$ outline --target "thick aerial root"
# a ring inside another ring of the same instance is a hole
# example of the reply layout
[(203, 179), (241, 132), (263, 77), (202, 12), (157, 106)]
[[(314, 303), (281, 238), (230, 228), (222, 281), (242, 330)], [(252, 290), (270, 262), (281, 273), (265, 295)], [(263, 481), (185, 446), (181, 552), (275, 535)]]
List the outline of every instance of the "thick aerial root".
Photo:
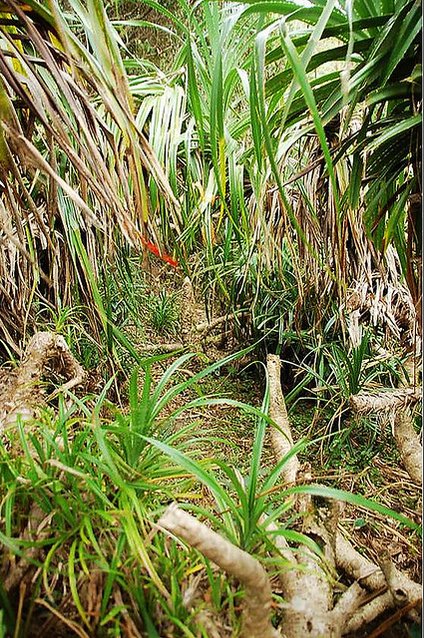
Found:
[(421, 443), (418, 435), (414, 429), (410, 407), (416, 403), (421, 397), (421, 392), (417, 389), (404, 388), (372, 394), (361, 393), (350, 397), (350, 404), (353, 410), (360, 414), (385, 414), (391, 417), (393, 424), (393, 433), (404, 467), (414, 482), (421, 486), (423, 471), (423, 452)]
[[(267, 360), (267, 367), (269, 383), (270, 401), (269, 415), (278, 427), (274, 427), (270, 430), (272, 445), (277, 464), (289, 453), (293, 446), (293, 442), (289, 420), (280, 381), (281, 364), (279, 356), (273, 355), (268, 355)], [(295, 484), (299, 465), (296, 455), (290, 458), (282, 470), (282, 478), (287, 485)]]
[[(295, 505), (297, 509), (303, 511), (304, 521), (302, 531), (305, 535), (311, 534), (315, 539), (319, 539), (324, 551), (324, 559), (320, 559), (305, 545), (301, 545), (294, 551), (290, 549), (282, 534), (278, 534), (278, 526), (264, 521), (264, 525), (273, 535), (274, 543), (280, 554), (291, 567), (280, 571), (279, 577), (286, 602), (283, 621), (284, 633), (287, 638), (318, 638), (322, 636), (329, 638), (340, 638), (342, 625), (339, 618), (354, 614), (362, 599), (363, 591), (360, 586), (353, 587), (341, 598), (334, 609), (332, 587), (329, 574), (335, 572), (334, 559), (334, 536), (340, 507), (335, 503), (330, 503), (326, 513), (326, 520), (307, 495), (298, 495)], [(270, 416), (279, 428), (271, 428), (271, 440), (276, 463), (278, 463), (292, 450), (293, 442), (290, 425), (280, 381), (281, 359), (275, 355), (268, 355), (267, 360), (270, 400)], [(300, 464), (295, 454), (282, 469), (282, 478), (286, 484), (291, 485), (296, 482)]]
[(394, 423), (394, 437), (401, 456), (404, 467), (414, 482), (421, 486), (423, 474), (423, 449), (418, 435), (413, 427), (412, 418), (409, 410), (396, 412)]
[(421, 399), (421, 393), (419, 389), (407, 388), (403, 388), (382, 392), (372, 393), (363, 393), (350, 396), (350, 404), (353, 410), (360, 414), (385, 413), (391, 414), (399, 409), (403, 409), (415, 403)]
[(338, 532), (336, 536), (336, 565), (367, 590), (376, 594), (375, 597), (355, 612), (350, 619), (346, 619), (344, 634), (352, 633), (365, 626), (386, 611), (390, 609), (406, 605), (413, 607), (422, 605), (422, 587), (410, 579), (396, 568), (389, 560), (383, 560), (380, 566), (378, 566), (354, 549), (351, 543)]
[(22, 420), (30, 420), (35, 414), (37, 406), (44, 401), (41, 386), (42, 378), (57, 374), (68, 380), (59, 390), (68, 390), (80, 384), (85, 379), (85, 373), (82, 367), (73, 356), (64, 338), (60, 335), (48, 332), (38, 332), (33, 336), (28, 345), (21, 363), (17, 370), (10, 373), (9, 380), (4, 386), (0, 394), (0, 430), (15, 424), (19, 415)]
[(264, 569), (257, 560), (244, 551), (238, 548), (189, 514), (172, 503), (167, 509), (158, 522), (165, 529), (179, 536), (189, 545), (198, 549), (201, 553), (243, 584), (245, 589), (242, 638), (278, 638), (279, 634), (272, 626), (270, 621), (271, 595), (271, 589), (268, 577)]

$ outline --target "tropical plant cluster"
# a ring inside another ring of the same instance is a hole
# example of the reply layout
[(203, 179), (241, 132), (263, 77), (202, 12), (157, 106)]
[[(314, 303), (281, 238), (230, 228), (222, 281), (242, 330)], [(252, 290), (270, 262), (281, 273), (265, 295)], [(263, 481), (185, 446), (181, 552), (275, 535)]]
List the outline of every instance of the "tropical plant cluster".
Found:
[[(404, 463), (415, 491), (423, 468), (416, 464), (422, 327), (421, 215), (422, 187), (421, 4), (416, 0), (312, 0), (136, 2), (5, 0), (0, 9), (0, 351), (6, 366), (0, 390), (0, 638), (36, 636), (234, 636), (287, 634), (293, 638), (306, 635), (282, 580), (294, 554), (305, 586), (324, 591), (339, 616), (323, 613), (327, 628), (355, 638), (381, 620), (412, 636), (418, 625), (419, 586), (386, 561), (361, 563), (363, 570), (379, 570), (378, 577), (367, 581), (369, 597), (387, 601), (360, 624), (357, 615), (364, 577), (346, 567), (346, 544), (336, 527), (342, 514), (329, 504), (338, 499), (392, 523), (416, 556), (420, 516), (408, 517), (387, 505), (313, 481), (302, 460), (326, 449), (335, 465), (371, 463), (384, 418), (392, 422), (394, 464)], [(196, 540), (182, 533), (172, 516), (188, 519), (165, 506), (175, 500), (233, 545), (261, 562), (272, 579), (265, 622), (241, 615), (243, 592), (249, 609), (249, 587), (235, 570), (227, 579)], [(86, 372), (85, 378), (63, 382), (64, 355), (39, 353), (31, 404), (22, 372), (32, 355), (25, 347), (38, 330), (60, 335)], [(208, 380), (235, 373), (240, 359), (261, 379), (262, 407), (211, 391)], [(312, 422), (305, 440), (287, 424), (286, 402), (291, 418), (305, 404)], [(204, 414), (231, 413), (229, 432), (217, 435), (203, 426)], [(250, 448), (248, 460), (231, 437), (239, 419), (250, 424)], [(268, 353), (278, 354), (278, 384), (285, 390), (276, 410)], [(368, 444), (352, 448), (352, 431), (364, 427)], [(244, 458), (241, 466), (219, 452), (228, 445)], [(185, 539), (184, 551), (167, 531)], [(271, 436), (273, 461), (268, 460), (267, 436)], [(184, 298), (187, 280), (195, 298)], [(326, 510), (332, 529), (318, 517)], [(402, 601), (387, 592), (401, 590)]]

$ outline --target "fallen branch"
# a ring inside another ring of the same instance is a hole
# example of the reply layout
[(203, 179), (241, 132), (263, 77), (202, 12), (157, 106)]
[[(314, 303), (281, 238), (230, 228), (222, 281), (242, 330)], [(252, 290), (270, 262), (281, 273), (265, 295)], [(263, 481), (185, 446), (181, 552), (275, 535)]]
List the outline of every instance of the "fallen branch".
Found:
[(142, 353), (154, 353), (158, 352), (163, 353), (171, 353), (179, 351), (184, 349), (187, 347), (181, 342), (172, 342), (168, 343), (162, 343), (147, 345), (142, 347)]
[(232, 321), (239, 314), (244, 311), (238, 311), (230, 314), (221, 316), (214, 319), (208, 322), (208, 321), (197, 324), (196, 327), (197, 332), (201, 333), (202, 338), (210, 332), (210, 331), (228, 321)]
[(278, 638), (279, 634), (272, 626), (270, 619), (270, 610), (272, 601), (270, 584), (266, 572), (257, 560), (244, 551), (238, 548), (189, 514), (178, 508), (176, 504), (171, 504), (157, 523), (170, 532), (179, 536), (191, 546), (196, 548), (206, 557), (241, 582), (245, 588), (242, 637), (247, 638)]

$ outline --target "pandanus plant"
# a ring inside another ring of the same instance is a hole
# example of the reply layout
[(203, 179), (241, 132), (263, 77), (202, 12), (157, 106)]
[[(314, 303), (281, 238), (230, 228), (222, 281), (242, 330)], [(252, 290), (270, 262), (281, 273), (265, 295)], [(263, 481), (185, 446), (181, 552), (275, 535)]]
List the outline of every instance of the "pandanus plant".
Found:
[[(420, 167), (421, 96), (420, 65), (420, 3), (389, 0), (380, 3), (320, 1), (307, 3), (294, 1), (203, 3), (192, 6), (182, 0), (178, 4), (187, 21), (175, 20), (176, 37), (184, 41), (175, 64), (175, 85), (186, 90), (188, 115), (181, 131), (179, 154), (183, 168), (186, 200), (184, 228), (177, 245), (184, 257), (200, 248), (206, 256), (200, 269), (209, 288), (214, 288), (227, 307), (246, 302), (269, 325), (266, 315), (279, 299), (282, 313), (287, 311), (284, 300), (293, 288), (288, 269), (296, 278), (297, 302), (288, 304), (297, 310), (298, 324), (320, 321), (333, 302), (349, 306), (348, 288), (353, 288), (362, 301), (375, 297), (379, 318), (390, 330), (398, 322), (397, 337), (402, 330), (402, 314), (411, 331), (417, 317), (421, 290), (418, 204), (421, 198)], [(157, 102), (158, 114), (164, 104)]]
[[(390, 271), (390, 247), (394, 247), (399, 264), (418, 312), (421, 290), (420, 271), (418, 267), (420, 223), (417, 212), (422, 190), (420, 176), (422, 103), (421, 92), (421, 11), (419, 2), (386, 0), (377, 4), (362, 2), (314, 2), (308, 8), (295, 2), (249, 3), (247, 11), (280, 14), (257, 38), (255, 68), (262, 126), (258, 129), (271, 159), (283, 199), (288, 182), (297, 186), (300, 202), (296, 210), (298, 222), (304, 234), (302, 250), (313, 271), (320, 264), (332, 268), (334, 282), (345, 287), (380, 268)], [(280, 178), (279, 172), (290, 157), (290, 150), (300, 146), (303, 150), (294, 176), (285, 170)], [(305, 239), (310, 249), (305, 251)]]
[(71, 305), (77, 299), (86, 306), (94, 334), (105, 328), (107, 322), (97, 282), (105, 260), (113, 260), (115, 250), (127, 242), (140, 252), (146, 249), (162, 257), (173, 266), (177, 263), (164, 250), (154, 228), (147, 181), (150, 175), (170, 208), (179, 206), (167, 178), (136, 119), (137, 106), (132, 96), (117, 34), (108, 19), (102, 1), (90, 0), (84, 5), (77, 0), (70, 3), (73, 12), (64, 13), (54, 1), (48, 5), (32, 0), (24, 4), (7, 0), (1, 5), (0, 24), (0, 123), (1, 237), (0, 270), (2, 282), (0, 308), (0, 341), (18, 354), (30, 319), (32, 301), (36, 298), (53, 307)]

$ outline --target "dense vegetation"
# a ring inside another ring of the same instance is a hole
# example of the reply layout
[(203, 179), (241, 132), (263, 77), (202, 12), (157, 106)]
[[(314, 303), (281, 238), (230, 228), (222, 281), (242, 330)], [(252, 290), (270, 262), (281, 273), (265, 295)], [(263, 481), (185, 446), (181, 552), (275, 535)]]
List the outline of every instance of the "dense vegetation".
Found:
[[(228, 578), (213, 565), (220, 562), (166, 537), (169, 501), (176, 501), (235, 545), (260, 560), (272, 579), (272, 623), (288, 636), (305, 635), (290, 615), (287, 583), (275, 584), (290, 562), (286, 548), (306, 551), (303, 570), (319, 569), (312, 588), (331, 587), (341, 635), (382, 635), (394, 624), (394, 635), (413, 635), (418, 626), (417, 604), (421, 471), (417, 465), (422, 321), (421, 220), (421, 6), (417, 1), (313, 0), (178, 3), (132, 2), (4, 0), (0, 12), (0, 348), (5, 367), (0, 379), (0, 604), (0, 636), (86, 636), (254, 636), (240, 610), (243, 591), (248, 611), (249, 587), (235, 571)], [(340, 577), (341, 558), (330, 565), (326, 550), (336, 543), (340, 520), (354, 545), (375, 544), (367, 556), (380, 566), (382, 581), (366, 586), (383, 606), (364, 620), (337, 603), (365, 577), (348, 571)], [(397, 545), (391, 559), (409, 574), (399, 587), (405, 598), (389, 598), (396, 578), (378, 554), (388, 538)], [(333, 512), (330, 532), (306, 516), (323, 505)], [(327, 503), (347, 502), (345, 516)], [(283, 388), (292, 426), (287, 421), (279, 386)], [(323, 635), (311, 625), (309, 636)]]

